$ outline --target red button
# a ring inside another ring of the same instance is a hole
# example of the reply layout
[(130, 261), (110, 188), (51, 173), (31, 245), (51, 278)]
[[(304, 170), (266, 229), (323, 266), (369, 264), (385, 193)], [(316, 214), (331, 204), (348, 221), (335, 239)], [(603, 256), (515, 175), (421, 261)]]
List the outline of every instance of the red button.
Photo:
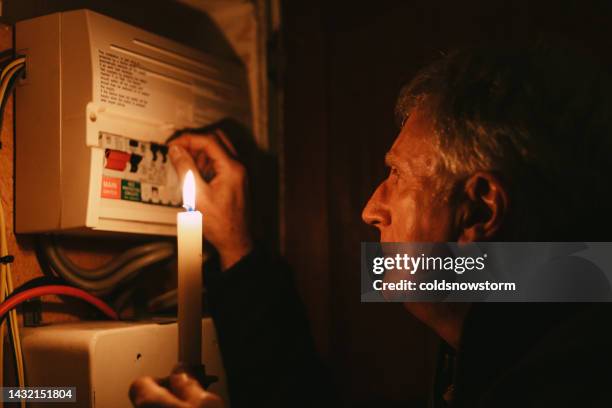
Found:
[(127, 164), (130, 158), (131, 154), (126, 152), (119, 151), (110, 149), (106, 149), (105, 153), (106, 159), (106, 163), (105, 168), (120, 171), (124, 171)]

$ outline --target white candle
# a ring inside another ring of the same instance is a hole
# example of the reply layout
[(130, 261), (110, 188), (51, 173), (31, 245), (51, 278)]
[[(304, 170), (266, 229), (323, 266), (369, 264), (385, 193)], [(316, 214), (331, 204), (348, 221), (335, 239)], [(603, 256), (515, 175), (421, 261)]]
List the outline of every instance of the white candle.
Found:
[(201, 321), (202, 277), (202, 215), (199, 211), (195, 211), (195, 180), (192, 172), (188, 170), (183, 185), (183, 205), (187, 211), (177, 214), (178, 275), (178, 317), (179, 339), (179, 363), (196, 366), (201, 364), (201, 338), (202, 334)]

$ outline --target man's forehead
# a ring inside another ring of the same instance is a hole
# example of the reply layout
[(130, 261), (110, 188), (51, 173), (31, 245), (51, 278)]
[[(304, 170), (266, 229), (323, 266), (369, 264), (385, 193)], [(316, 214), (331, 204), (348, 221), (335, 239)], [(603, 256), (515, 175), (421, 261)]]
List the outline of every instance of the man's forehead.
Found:
[(407, 155), (412, 156), (416, 151), (433, 150), (433, 127), (428, 115), (424, 113), (419, 109), (415, 109), (405, 122), (398, 136), (394, 142), (388, 154), (392, 156), (401, 158)]
[(385, 159), (389, 164), (413, 167), (415, 166), (428, 173), (432, 170), (431, 167), (434, 163), (437, 156), (433, 143), (433, 127), (429, 118), (426, 114), (416, 108), (405, 122), (399, 134), (388, 153), (386, 154)]

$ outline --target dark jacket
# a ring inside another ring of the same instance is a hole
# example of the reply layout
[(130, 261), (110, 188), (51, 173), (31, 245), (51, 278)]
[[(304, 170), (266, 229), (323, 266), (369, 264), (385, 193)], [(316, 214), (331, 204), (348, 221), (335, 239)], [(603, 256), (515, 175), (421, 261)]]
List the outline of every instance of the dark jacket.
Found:
[[(610, 407), (612, 403), (608, 390), (612, 383), (612, 309), (608, 303), (593, 304), (575, 303), (512, 303), (496, 304), (478, 303), (473, 305), (464, 325), (460, 347), (456, 352), (443, 345), (432, 394), (434, 407)], [(446, 403), (442, 397), (445, 393), (451, 396), (451, 404)], [(450, 384), (452, 392), (446, 393)]]
[(297, 292), (290, 269), (284, 261), (263, 251), (254, 251), (224, 273), (214, 265), (206, 265), (204, 274), (208, 304), (216, 327), (227, 377), (232, 408), (259, 407), (313, 407), (334, 406), (332, 390), (328, 376), (315, 349), (305, 311)]
[[(612, 406), (608, 392), (612, 385), (612, 308), (607, 304), (588, 304), (478, 303), (473, 305), (465, 321), (460, 348), (457, 352), (442, 344), (431, 397), (432, 407), (603, 407)], [(253, 251), (225, 273), (207, 265), (205, 276), (210, 310), (216, 325), (227, 376), (232, 407), (327, 407), (338, 406), (327, 372), (315, 350), (305, 313), (294, 284), (290, 269), (283, 260), (260, 251)]]

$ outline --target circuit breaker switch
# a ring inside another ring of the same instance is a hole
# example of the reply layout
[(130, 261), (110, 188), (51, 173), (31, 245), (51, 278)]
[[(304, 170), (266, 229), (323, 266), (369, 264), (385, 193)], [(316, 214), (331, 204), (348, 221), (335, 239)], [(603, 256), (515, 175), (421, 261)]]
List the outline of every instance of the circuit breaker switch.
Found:
[(140, 155), (132, 153), (130, 159), (130, 172), (135, 174), (138, 170), (138, 166), (144, 157)]
[(150, 148), (150, 150), (153, 156), (152, 160), (155, 161), (157, 160), (158, 155), (158, 151), (159, 151), (161, 146), (159, 144), (155, 143), (151, 143)]
[(127, 163), (130, 159), (130, 154), (126, 152), (110, 149), (106, 149), (105, 153), (106, 161), (105, 168), (120, 171), (124, 171), (126, 167)]
[(167, 162), (168, 151), (168, 147), (167, 145), (163, 145), (161, 146), (160, 147), (160, 151), (163, 156), (163, 158), (162, 162), (165, 163)]

